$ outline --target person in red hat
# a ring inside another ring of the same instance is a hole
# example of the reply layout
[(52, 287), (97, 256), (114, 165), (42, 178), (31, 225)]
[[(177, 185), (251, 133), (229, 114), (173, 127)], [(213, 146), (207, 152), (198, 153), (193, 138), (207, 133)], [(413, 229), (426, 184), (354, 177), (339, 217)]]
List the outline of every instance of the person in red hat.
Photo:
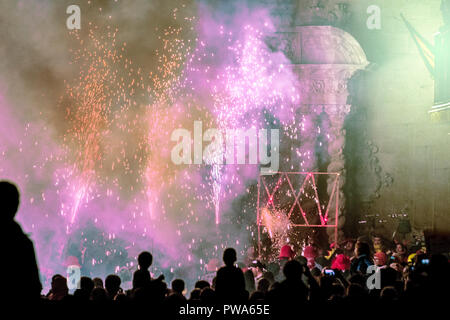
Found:
[[(296, 254), (295, 253), (291, 246), (288, 244), (287, 244), (283, 246), (282, 245), (278, 259), (279, 257), (279, 262), (280, 270), (282, 270), (285, 264), (289, 261), (293, 260)], [(281, 273), (276, 277), (277, 282), (278, 281), (281, 281), (282, 277), (283, 277)]]
[(331, 268), (333, 269), (337, 269), (344, 272), (350, 269), (351, 262), (349, 257), (344, 254), (337, 254), (334, 260), (333, 260)]
[(286, 244), (281, 248), (279, 258), (280, 260), (285, 259), (290, 260), (294, 259), (295, 255), (295, 253), (290, 245)]
[(303, 255), (307, 260), (307, 265), (310, 269), (314, 268), (316, 264), (315, 261), (316, 256), (317, 258), (318, 253), (316, 247), (312, 246), (313, 245), (309, 245), (305, 247), (303, 251)]
[(387, 261), (387, 254), (381, 251), (374, 254), (374, 264), (378, 267), (386, 267)]

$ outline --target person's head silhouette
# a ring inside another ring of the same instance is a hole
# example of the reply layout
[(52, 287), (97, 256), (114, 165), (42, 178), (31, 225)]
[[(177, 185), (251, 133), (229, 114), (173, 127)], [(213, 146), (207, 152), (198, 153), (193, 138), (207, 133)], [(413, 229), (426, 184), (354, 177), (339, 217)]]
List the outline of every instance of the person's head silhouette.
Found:
[(236, 262), (237, 258), (237, 254), (234, 248), (226, 248), (223, 254), (223, 262), (224, 262), (226, 266), (231, 266)]
[(185, 284), (183, 280), (181, 279), (175, 279), (174, 281), (173, 279), (171, 286), (172, 284), (172, 290), (177, 293), (180, 294), (182, 294), (185, 288)]
[(144, 251), (140, 253), (138, 257), (138, 264), (140, 269), (142, 270), (146, 270), (151, 266), (153, 258), (151, 253), (146, 251)]
[(303, 267), (299, 262), (295, 260), (291, 260), (286, 263), (283, 269), (283, 273), (285, 276), (287, 280), (296, 279), (300, 279), (302, 274), (303, 274)]
[(16, 186), (10, 182), (6, 181), (0, 181), (0, 210), (3, 211), (1, 215), (1, 221), (11, 221), (13, 220), (18, 209), (20, 196), (19, 197), (19, 192)]
[(114, 298), (120, 289), (121, 281), (120, 277), (114, 274), (111, 274), (107, 276), (105, 280), (105, 287), (107, 294), (111, 297), (109, 298)]

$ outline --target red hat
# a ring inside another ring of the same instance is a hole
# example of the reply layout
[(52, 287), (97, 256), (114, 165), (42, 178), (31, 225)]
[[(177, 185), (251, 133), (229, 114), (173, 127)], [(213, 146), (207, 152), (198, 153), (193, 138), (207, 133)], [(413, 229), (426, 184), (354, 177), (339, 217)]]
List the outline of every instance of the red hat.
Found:
[(290, 245), (285, 245), (281, 248), (280, 252), (279, 259), (286, 258), (293, 259), (295, 257), (295, 253), (292, 249)]
[(308, 246), (306, 246), (303, 251), (303, 256), (307, 258), (308, 259), (315, 258), (317, 256), (317, 252), (315, 247), (310, 245)]
[(381, 252), (378, 252), (374, 254), (374, 258), (378, 259), (382, 265), (385, 265), (387, 261), (387, 256), (384, 252), (380, 251)]
[(65, 261), (65, 265), (68, 267), (73, 265), (76, 266), (80, 267), (79, 261), (77, 257), (73, 256), (68, 256)]
[(333, 261), (332, 264), (331, 268), (334, 269), (338, 269), (342, 271), (351, 269), (350, 268), (351, 262), (350, 263), (350, 258), (344, 254), (338, 254)]

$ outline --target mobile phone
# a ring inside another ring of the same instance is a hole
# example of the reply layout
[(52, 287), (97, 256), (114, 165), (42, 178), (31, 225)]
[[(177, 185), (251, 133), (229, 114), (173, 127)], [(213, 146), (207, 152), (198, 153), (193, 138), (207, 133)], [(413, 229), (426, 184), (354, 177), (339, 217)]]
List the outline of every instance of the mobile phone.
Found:
[(327, 268), (324, 272), (325, 275), (330, 276), (335, 276), (335, 274), (334, 270), (328, 269)]

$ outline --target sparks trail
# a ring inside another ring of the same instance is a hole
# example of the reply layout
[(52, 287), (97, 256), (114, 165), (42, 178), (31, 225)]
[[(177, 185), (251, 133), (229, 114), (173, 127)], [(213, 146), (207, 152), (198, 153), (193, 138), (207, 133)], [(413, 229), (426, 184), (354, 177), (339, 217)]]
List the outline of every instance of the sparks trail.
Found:
[[(206, 92), (209, 108), (214, 117), (213, 123), (222, 132), (228, 129), (246, 129), (274, 125), (266, 122), (264, 116), (267, 110), (275, 114), (299, 101), (299, 97), (294, 86), (284, 74), (289, 74), (282, 64), (273, 61), (273, 54), (268, 48), (264, 40), (267, 30), (261, 30), (250, 25), (244, 26), (242, 32), (238, 34), (228, 31), (222, 26), (215, 26), (220, 41), (212, 44), (200, 36), (195, 50), (186, 65), (188, 83), (199, 92)], [(224, 182), (225, 167), (221, 165), (221, 155), (215, 155), (216, 163), (212, 164), (210, 173), (212, 186), (212, 194), (210, 198), (215, 208), (215, 220), (218, 225), (220, 221), (220, 209), (221, 193), (226, 191), (225, 185), (231, 181), (241, 184), (241, 180), (236, 172), (231, 172)]]
[[(65, 160), (65, 172), (58, 172), (62, 193), (70, 198), (62, 201), (62, 213), (71, 227), (81, 221), (80, 213), (89, 201), (89, 218), (95, 221), (115, 213), (113, 228), (119, 225), (122, 230), (132, 230), (146, 241), (150, 238), (162, 241), (175, 230), (177, 236), (172, 247), (177, 248), (176, 257), (185, 249), (191, 260), (196, 251), (206, 248), (205, 244), (221, 243), (225, 246), (228, 242), (213, 237), (220, 237), (220, 228), (216, 228), (217, 233), (197, 242), (198, 227), (210, 226), (213, 211), (216, 225), (222, 223), (221, 215), (230, 209), (227, 204), (244, 192), (249, 175), (242, 175), (238, 167), (220, 165), (222, 154), (214, 154), (216, 161), (210, 167), (176, 166), (170, 161), (170, 135), (174, 129), (201, 119), (207, 126), (221, 130), (259, 128), (272, 125), (265, 117), (266, 113), (280, 114), (299, 99), (288, 72), (268, 48), (264, 41), (267, 31), (250, 25), (242, 27), (243, 33), (227, 31), (216, 24), (210, 27), (218, 29), (219, 41), (200, 33), (189, 39), (181, 27), (169, 27), (161, 32), (159, 48), (156, 52), (156, 64), (150, 72), (137, 67), (131, 62), (126, 51), (127, 43), (116, 44), (117, 29), (100, 28), (90, 24), (88, 36), (85, 40), (76, 31), (72, 33), (78, 47), (73, 50), (73, 62), (79, 71), (75, 80), (68, 83), (61, 104), (65, 109), (68, 126), (64, 136)], [(95, 210), (97, 202), (102, 206), (111, 202), (118, 207), (103, 213)], [(216, 244), (214, 252), (201, 254), (202, 259), (212, 257), (220, 249)], [(132, 247), (136, 239), (132, 238)]]
[[(110, 26), (106, 26), (106, 31), (89, 23), (90, 28), (87, 41), (83, 40), (78, 32), (72, 30), (71, 34), (77, 43), (78, 49), (72, 51), (74, 64), (80, 69), (75, 81), (66, 84), (66, 95), (61, 99), (61, 103), (65, 108), (68, 127), (63, 139), (66, 152), (66, 161), (69, 170), (63, 175), (67, 182), (69, 191), (73, 196), (73, 203), (69, 205), (70, 209), (70, 224), (73, 224), (81, 205), (88, 202), (97, 184), (109, 179), (101, 175), (100, 171), (104, 170), (105, 157), (108, 153), (110, 147), (105, 141), (114, 126), (123, 132), (129, 131), (132, 126), (132, 120), (124, 121), (118, 121), (131, 107), (136, 105), (135, 97), (137, 89), (143, 89), (145, 86), (140, 69), (136, 70), (132, 69), (132, 62), (123, 56), (125, 43), (119, 48), (116, 43), (117, 27), (113, 32)], [(128, 162), (125, 158), (125, 145), (111, 166), (112, 170), (120, 163), (126, 171)], [(63, 210), (62, 215), (68, 214)]]

